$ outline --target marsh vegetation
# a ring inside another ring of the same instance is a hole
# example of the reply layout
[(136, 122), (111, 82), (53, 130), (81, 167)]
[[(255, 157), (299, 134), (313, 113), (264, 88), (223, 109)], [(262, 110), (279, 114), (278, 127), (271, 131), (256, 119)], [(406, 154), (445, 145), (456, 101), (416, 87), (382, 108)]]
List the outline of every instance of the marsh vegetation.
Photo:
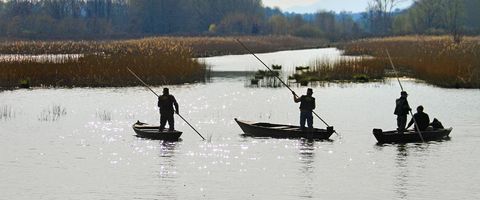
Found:
[(0, 86), (9, 88), (18, 86), (22, 82), (28, 82), (30, 86), (89, 87), (120, 86), (132, 86), (140, 84), (126, 69), (126, 66), (133, 70), (140, 76), (144, 77), (147, 82), (154, 85), (170, 84), (190, 82), (203, 81), (206, 69), (205, 65), (192, 58), (192, 50), (180, 43), (162, 38), (148, 38), (146, 39), (130, 40), (103, 42), (13, 42), (5, 44), (0, 47), (0, 52), (10, 54), (41, 54), (45, 55), (56, 54), (82, 54), (82, 56), (66, 56), (59, 59), (38, 59), (34, 57), (24, 57), (20, 59), (8, 59), (0, 60)]
[(417, 78), (438, 86), (452, 88), (480, 88), (480, 59), (477, 58), (480, 54), (480, 37), (466, 37), (459, 43), (446, 36), (405, 36), (403, 37), (396, 37), (360, 40), (349, 43), (344, 46), (345, 53), (349, 55), (368, 55), (374, 57), (366, 60), (356, 60), (350, 66), (361, 65), (367, 69), (377, 69), (383, 65), (387, 70), (392, 68), (388, 65), (387, 49), (391, 55), (393, 62), (403, 75)]

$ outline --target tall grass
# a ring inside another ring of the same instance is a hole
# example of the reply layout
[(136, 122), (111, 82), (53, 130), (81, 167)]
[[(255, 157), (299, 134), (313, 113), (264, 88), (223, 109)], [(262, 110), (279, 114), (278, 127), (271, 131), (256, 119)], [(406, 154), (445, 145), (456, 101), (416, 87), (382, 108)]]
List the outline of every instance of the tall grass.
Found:
[(268, 52), (282, 50), (320, 47), (328, 45), (327, 40), (317, 39), (311, 39), (288, 36), (239, 36), (237, 37), (156, 37), (134, 40), (106, 41), (22, 41), (0, 42), (0, 54), (31, 54), (35, 55), (42, 54), (90, 54), (94, 52), (111, 54), (112, 52), (125, 51), (125, 48), (119, 49), (114, 49), (117, 47), (126, 45), (124, 44), (147, 43), (158, 45), (155, 49), (161, 49), (168, 52), (171, 47), (182, 48), (187, 51), (194, 57), (200, 57), (233, 54), (242, 54), (247, 53), (235, 40), (239, 39), (253, 51), (258, 53), (263, 52)]
[(358, 58), (342, 58), (338, 60), (332, 61), (325, 59), (318, 59), (312, 62), (308, 69), (304, 70), (298, 70), (294, 75), (289, 77), (290, 81), (294, 79), (297, 83), (306, 84), (313, 81), (343, 81), (366, 82), (370, 81), (372, 79), (380, 79), (384, 77), (384, 66), (388, 61), (379, 62), (368, 57), (360, 57)]
[(146, 39), (107, 42), (50, 42), (20, 42), (10, 48), (2, 49), (10, 53), (48, 54), (57, 53), (68, 54), (66, 53), (83, 54), (83, 56), (71, 57), (67, 56), (60, 60), (39, 60), (35, 58), (0, 60), (0, 87), (16, 87), (21, 80), (28, 79), (31, 86), (64, 86), (71, 87), (75, 86), (84, 87), (123, 86), (131, 86), (140, 84), (125, 68), (131, 68), (148, 83), (153, 85), (181, 83), (199, 81), (203, 81), (205, 73), (205, 66), (192, 57), (192, 51), (178, 43), (158, 38), (150, 38)]
[(465, 37), (461, 43), (454, 43), (449, 37), (433, 36), (406, 36), (400, 37), (369, 39), (351, 42), (344, 46), (346, 54), (353, 55), (370, 55), (375, 57), (371, 63), (383, 63), (387, 58), (386, 49), (390, 52), (393, 61), (399, 70), (410, 71), (412, 76), (438, 86), (453, 88), (480, 88), (480, 37)]
[[(17, 41), (0, 43), (0, 54), (9, 54), (0, 58), (0, 87), (15, 87), (27, 81), (30, 86), (98, 87), (111, 86), (133, 86), (141, 84), (126, 70), (126, 66), (134, 71), (148, 83), (153, 85), (170, 84), (204, 81), (206, 73), (205, 64), (199, 62), (195, 57), (230, 54), (247, 53), (236, 41), (237, 37), (156, 37), (143, 39), (114, 41)], [(318, 47), (326, 43), (321, 40), (305, 39), (293, 37), (249, 37), (243, 36), (238, 38), (255, 52), (263, 52), (286, 49)]]
[(284, 50), (297, 49), (315, 48), (327, 46), (328, 42), (322, 39), (312, 39), (289, 36), (240, 36), (238, 37), (195, 37), (173, 38), (174, 41), (179, 41), (192, 48), (193, 53), (195, 57), (201, 57), (236, 54), (247, 54), (248, 52), (243, 49), (236, 41), (237, 39), (244, 43), (248, 48), (256, 53), (261, 53)]

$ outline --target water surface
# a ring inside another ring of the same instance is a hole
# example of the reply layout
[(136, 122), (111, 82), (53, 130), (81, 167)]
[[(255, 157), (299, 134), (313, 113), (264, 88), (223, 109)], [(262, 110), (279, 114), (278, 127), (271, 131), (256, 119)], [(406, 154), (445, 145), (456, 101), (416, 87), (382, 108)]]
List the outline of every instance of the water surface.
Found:
[[(205, 142), (177, 116), (177, 129), (183, 130), (182, 141), (176, 142), (154, 141), (135, 137), (131, 125), (138, 120), (155, 124), (159, 120), (155, 96), (143, 87), (117, 88), (40, 89), (5, 91), (0, 93), (0, 107), (11, 113), (0, 119), (0, 195), (0, 199), (476, 199), (480, 198), (480, 175), (477, 168), (480, 164), (480, 147), (480, 114), (479, 110), (480, 90), (443, 89), (409, 79), (402, 80), (412, 106), (422, 104), (431, 118), (437, 118), (446, 126), (454, 128), (449, 141), (399, 145), (400, 144), (378, 145), (371, 132), (373, 128), (393, 129), (396, 123), (393, 111), (395, 99), (400, 95), (396, 80), (359, 84), (345, 84), (335, 83), (313, 86), (317, 104), (317, 113), (337, 130), (342, 136), (333, 135), (330, 141), (312, 141), (244, 137), (234, 118), (279, 123), (296, 124), (299, 116), (298, 105), (293, 103), (291, 93), (284, 88), (245, 87), (245, 76), (214, 77), (210, 83), (168, 86), (179, 102), (181, 113), (209, 140)], [(209, 58), (207, 62), (223, 71), (228, 71), (230, 65), (233, 71), (246, 70), (242, 66), (262, 67), (253, 58), (246, 55), (229, 58), (236, 62), (223, 62), (223, 57)], [(287, 59), (283, 51), (269, 55), (278, 64), (298, 60), (300, 66), (314, 57), (326, 56), (320, 52), (329, 50), (309, 50)], [(299, 94), (305, 93), (306, 87), (291, 86)], [(325, 127), (319, 120), (314, 120), (314, 126)], [(154, 87), (155, 91), (161, 91), (162, 87)]]

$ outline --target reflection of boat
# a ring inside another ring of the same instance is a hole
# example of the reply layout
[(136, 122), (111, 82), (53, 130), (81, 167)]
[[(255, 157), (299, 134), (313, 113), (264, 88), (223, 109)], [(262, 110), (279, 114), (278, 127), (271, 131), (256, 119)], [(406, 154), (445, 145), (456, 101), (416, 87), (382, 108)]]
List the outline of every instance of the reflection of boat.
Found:
[[(397, 133), (399, 132), (395, 130), (393, 131), (382, 131), (382, 129), (373, 129), (373, 133), (379, 143), (398, 143), (417, 142), (421, 142), (422, 140), (417, 132), (413, 130), (409, 130), (405, 132), (401, 133)], [(443, 139), (447, 138), (452, 130), (452, 128), (447, 128), (449, 129), (443, 129), (431, 130), (421, 131), (421, 135), (422, 135), (424, 141), (440, 140)]]
[(240, 127), (242, 129), (246, 136), (259, 137), (285, 138), (296, 138), (317, 139), (321, 140), (322, 139), (328, 139), (332, 135), (334, 131), (333, 127), (327, 127), (327, 129), (317, 129), (319, 128), (301, 130), (299, 126), (287, 125), (266, 123), (260, 122), (258, 123), (239, 120), (235, 118), (235, 120)]
[(135, 131), (138, 137), (146, 138), (151, 139), (160, 140), (177, 141), (182, 134), (182, 132), (174, 130), (175, 131), (167, 131), (159, 132), (159, 126), (153, 126), (137, 121), (136, 123), (132, 125), (133, 130)]

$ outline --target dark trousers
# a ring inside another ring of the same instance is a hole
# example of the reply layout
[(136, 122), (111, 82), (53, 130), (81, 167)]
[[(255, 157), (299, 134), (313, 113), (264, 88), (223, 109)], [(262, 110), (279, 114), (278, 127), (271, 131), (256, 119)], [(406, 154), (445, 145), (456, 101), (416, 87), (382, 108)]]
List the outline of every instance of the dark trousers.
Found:
[(313, 118), (312, 111), (301, 111), (300, 116), (300, 126), (303, 130), (305, 127), (305, 122), (307, 122), (308, 126), (308, 128), (313, 128)]
[(403, 131), (403, 129), (404, 131), (407, 123), (407, 115), (397, 115), (397, 128), (398, 126), (397, 130)]
[(170, 132), (174, 130), (174, 114), (172, 113), (160, 113), (160, 126), (159, 130), (162, 131), (163, 131), (167, 122), (168, 122)]

